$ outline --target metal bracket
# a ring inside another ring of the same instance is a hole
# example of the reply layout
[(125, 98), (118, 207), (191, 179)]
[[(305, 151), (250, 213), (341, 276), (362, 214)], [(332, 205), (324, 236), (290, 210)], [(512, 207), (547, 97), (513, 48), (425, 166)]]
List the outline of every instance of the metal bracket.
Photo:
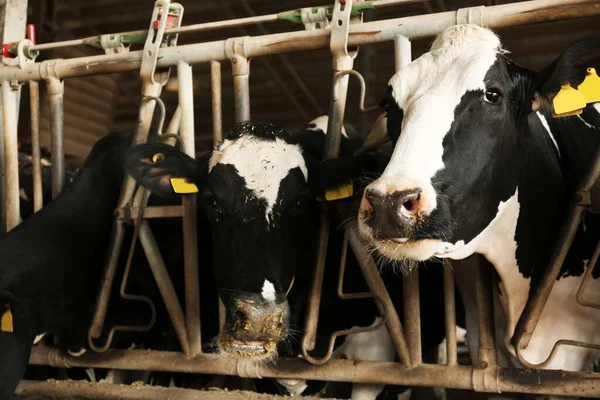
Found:
[[(156, 69), (158, 57), (158, 52), (161, 47), (172, 47), (176, 45), (177, 39), (177, 35), (170, 39), (164, 40), (164, 33), (166, 28), (180, 27), (183, 15), (183, 7), (177, 3), (170, 4), (170, 0), (158, 0), (155, 4), (148, 33), (144, 47), (140, 72), (140, 77), (143, 82), (148, 82), (163, 85), (167, 83), (171, 69), (157, 73)], [(143, 85), (143, 96), (152, 96), (156, 93), (147, 93), (146, 85)]]
[(306, 30), (311, 30), (329, 28), (331, 24), (327, 16), (327, 8), (324, 7), (320, 8), (307, 7), (305, 8), (301, 8), (301, 20), (304, 25)]
[(129, 46), (126, 47), (121, 41), (121, 35), (115, 35), (109, 34), (111, 35), (101, 35), (100, 40), (100, 45), (104, 50), (106, 54), (115, 54), (127, 52), (129, 51)]
[[(347, 47), (349, 28), (351, 22), (352, 8), (353, 0), (346, 0), (343, 4), (341, 0), (336, 0), (334, 6), (331, 27), (331, 33), (330, 48), (333, 58), (333, 68), (337, 71), (352, 70), (353, 59), (358, 55), (358, 48), (348, 51)], [(362, 21), (362, 14), (359, 14), (358, 19)]]

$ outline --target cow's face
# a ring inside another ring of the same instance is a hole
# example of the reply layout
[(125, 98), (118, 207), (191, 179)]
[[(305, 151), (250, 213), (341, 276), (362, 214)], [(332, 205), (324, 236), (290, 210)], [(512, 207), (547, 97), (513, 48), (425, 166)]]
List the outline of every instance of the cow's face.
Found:
[(270, 359), (276, 355), (277, 345), (287, 338), (290, 325), (291, 311), (287, 298), (289, 290), (302, 290), (298, 282), (306, 282), (311, 275), (315, 259), (318, 215), (315, 211), (317, 197), (322, 196), (324, 188), (332, 188), (373, 168), (368, 164), (371, 156), (358, 156), (343, 160), (320, 162), (304, 152), (299, 139), (294, 139), (280, 127), (264, 123), (242, 123), (229, 132), (227, 138), (206, 159), (193, 160), (170, 146), (159, 144), (147, 144), (134, 147), (129, 153), (126, 169), (137, 180), (156, 194), (167, 196), (174, 194), (170, 182), (171, 178), (184, 178), (198, 186), (205, 212), (212, 226), (214, 249), (214, 272), (220, 296), (226, 308), (225, 324), (217, 339), (218, 347), (226, 353), (252, 360)]
[(289, 308), (286, 296), (294, 281), (297, 270), (301, 262), (311, 262), (304, 256), (313, 245), (310, 235), (311, 220), (308, 207), (313, 197), (307, 183), (308, 177), (307, 164), (299, 146), (290, 143), (285, 132), (269, 124), (239, 125), (236, 135), (231, 135), (213, 153), (209, 163), (208, 179), (203, 194), (207, 214), (212, 225), (215, 247), (214, 258), (215, 273), (221, 296), (227, 311), (224, 329), (219, 338), (219, 347), (230, 353), (254, 357), (270, 356), (275, 352), (276, 344), (287, 337)]
[(452, 27), (436, 39), (430, 51), (394, 75), (389, 83), (389, 94), (386, 100), (388, 133), (396, 143), (391, 160), (381, 177), (366, 188), (359, 215), (360, 232), (379, 252), (392, 259), (425, 260), (455, 250), (481, 233), (496, 215), (500, 204), (515, 193), (518, 179), (517, 130), (523, 115), (531, 110), (531, 101), (523, 101), (523, 82), (529, 82), (526, 71), (508, 61), (503, 54), (499, 39), (489, 30), (471, 25)]

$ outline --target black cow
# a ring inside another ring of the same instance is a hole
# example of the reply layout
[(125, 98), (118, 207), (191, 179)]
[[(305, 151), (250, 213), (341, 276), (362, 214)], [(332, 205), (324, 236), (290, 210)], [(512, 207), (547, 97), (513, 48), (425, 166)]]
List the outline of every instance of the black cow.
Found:
[(131, 136), (114, 133), (97, 142), (84, 165), (73, 182), (64, 189), (60, 196), (37, 213), (31, 216), (0, 240), (0, 301), (4, 323), (0, 336), (0, 398), (8, 398), (14, 391), (28, 363), (30, 351), (35, 336), (46, 332), (57, 334), (60, 349), (79, 352), (84, 344), (99, 281), (104, 264), (106, 248), (112, 223), (112, 212), (118, 198), (123, 177), (122, 165), (124, 152), (131, 142)]
[[(591, 100), (580, 115), (552, 118), (552, 99), (567, 81), (574, 89), (584, 80), (587, 68), (600, 68), (600, 36), (590, 36), (573, 44), (547, 68), (537, 74), (509, 60), (497, 36), (489, 30), (473, 25), (460, 25), (448, 29), (435, 40), (430, 51), (399, 71), (389, 82), (389, 93), (384, 102), (387, 108), (387, 129), (395, 144), (393, 156), (382, 176), (365, 190), (359, 217), (359, 227), (364, 238), (390, 259), (426, 260), (433, 257), (463, 259), (475, 253), (482, 254), (492, 264), (500, 279), (498, 302), (501, 306), (496, 319), (496, 335), (502, 365), (519, 365), (511, 339), (531, 288), (535, 286), (545, 271), (570, 199), (591, 165), (600, 143), (600, 105)], [(600, 235), (599, 217), (588, 213), (552, 291), (529, 345), (520, 352), (529, 363), (543, 363), (558, 339), (598, 343), (600, 312), (596, 309), (576, 305), (575, 297), (583, 270), (595, 267), (588, 264)], [(584, 370), (590, 367), (596, 355), (590, 349), (562, 347), (546, 368)], [(472, 292), (472, 277), (463, 275), (457, 266), (457, 277), (467, 309), (468, 339), (472, 357), (476, 354), (477, 343), (476, 306)], [(600, 282), (594, 278), (586, 291), (586, 299), (593, 301), (600, 292)]]
[[(206, 213), (213, 226), (214, 256), (214, 270), (219, 291), (227, 310), (226, 326), (216, 342), (222, 351), (242, 359), (261, 360), (274, 358), (277, 351), (286, 355), (297, 355), (299, 351), (294, 341), (286, 341), (289, 331), (302, 329), (307, 295), (312, 276), (317, 246), (318, 212), (316, 197), (322, 196), (325, 189), (343, 183), (346, 179), (362, 177), (365, 171), (377, 171), (386, 162), (373, 155), (366, 155), (319, 162), (325, 138), (322, 125), (311, 123), (306, 131), (292, 136), (280, 127), (262, 123), (242, 123), (236, 127), (213, 153), (196, 161), (169, 146), (158, 144), (147, 144), (134, 147), (127, 156), (127, 172), (156, 194), (168, 197), (175, 195), (171, 178), (185, 178), (201, 189)], [(328, 257), (327, 279), (329, 286), (325, 291), (324, 307), (319, 345), (324, 345), (331, 331), (358, 325), (372, 325), (377, 314), (374, 304), (368, 302), (361, 304), (362, 318), (347, 304), (341, 304), (333, 294), (339, 261), (339, 231), (333, 230), (331, 252), (335, 258)], [(364, 334), (347, 340), (337, 353), (352, 358), (393, 360), (395, 352), (383, 327), (370, 335)], [(361, 276), (350, 268), (349, 290), (365, 291)], [(282, 380), (283, 384), (294, 393), (301, 393), (305, 383)], [(342, 147), (350, 154), (360, 145), (346, 142)], [(435, 331), (441, 333), (435, 345), (443, 338), (443, 328)], [(338, 305), (347, 308), (342, 313), (336, 309)], [(373, 345), (365, 346), (365, 339)], [(443, 313), (438, 320), (443, 324)]]

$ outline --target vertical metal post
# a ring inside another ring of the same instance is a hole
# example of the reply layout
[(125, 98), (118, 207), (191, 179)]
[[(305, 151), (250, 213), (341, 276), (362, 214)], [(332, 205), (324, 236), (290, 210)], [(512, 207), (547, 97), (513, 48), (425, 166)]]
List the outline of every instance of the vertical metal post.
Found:
[(65, 177), (64, 162), (64, 129), (63, 106), (64, 82), (56, 77), (50, 77), (46, 80), (48, 88), (48, 92), (50, 100), (51, 124), (51, 161), (52, 165), (51, 169), (52, 181), (52, 199), (55, 199), (63, 189)]
[(221, 142), (223, 137), (222, 132), (222, 92), (221, 69), (221, 64), (217, 61), (211, 61), (211, 82), (212, 104), (213, 128), (213, 145), (216, 145)]
[(249, 61), (246, 57), (239, 55), (234, 55), (231, 60), (232, 64), (235, 111), (235, 119), (236, 123), (250, 120), (250, 108), (249, 85)]
[(39, 83), (36, 81), (29, 81), (30, 99), (30, 113), (31, 135), (32, 154), (33, 174), (33, 208), (34, 212), (39, 211), (43, 206), (42, 166), (41, 165), (40, 133), (39, 129), (40, 113), (39, 90)]
[(4, 152), (5, 186), (6, 190), (5, 194), (6, 216), (6, 230), (9, 231), (19, 224), (20, 220), (19, 181), (18, 168), (18, 140), (17, 123), (18, 119), (17, 112), (17, 92), (11, 85), (9, 81), (3, 81), (2, 86), (3, 134), (4, 140)]
[(479, 343), (477, 364), (479, 368), (485, 368), (496, 365), (495, 333), (494, 330), (494, 312), (491, 287), (492, 280), (490, 274), (491, 265), (482, 255), (474, 255), (474, 262), (478, 263), (477, 268), (474, 270), (479, 272), (476, 280), (475, 278), (475, 294), (478, 316)]
[[(201, 343), (199, 278), (198, 269), (197, 224), (196, 206), (197, 198), (196, 193), (182, 197), (183, 217), (183, 235), (184, 257), (185, 283), (186, 325), (190, 349), (190, 355), (193, 356), (200, 353), (202, 349)], [(184, 152), (191, 157), (195, 158), (195, 139), (194, 116), (193, 81), (192, 67), (187, 63), (179, 60), (177, 66), (179, 85), (179, 106), (181, 110), (181, 118), (180, 135), (182, 139)]]
[(411, 48), (411, 44), (410, 39), (401, 35), (399, 35), (394, 38), (395, 66), (396, 73), (403, 67), (407, 65), (412, 61)]
[(404, 315), (404, 323), (406, 336), (410, 353), (410, 365), (413, 367), (422, 363), (421, 334), (420, 304), (419, 289), (419, 279), (418, 268), (415, 268), (407, 273), (409, 274), (403, 277), (403, 293)]
[[(0, 11), (3, 17), (0, 21), (1, 39), (1, 44), (14, 43), (25, 39), (28, 0), (6, 0), (1, 2)], [(10, 224), (12, 226), (17, 225), (20, 219), (20, 214), (15, 223), (15, 209), (12, 210), (12, 222), (9, 223), (6, 213), (7, 210), (6, 197), (8, 195), (14, 198), (15, 193), (7, 194), (6, 179), (10, 179), (9, 172), (4, 169), (8, 162), (5, 158), (6, 152), (4, 144), (4, 139), (7, 133), (1, 132), (0, 135), (0, 215), (3, 219), (0, 222), (0, 231), (4, 232)], [(20, 94), (20, 87), (16, 86), (10, 96), (15, 98), (7, 100), (14, 105), (14, 131), (8, 136), (13, 136), (16, 144), (18, 132), (17, 128)], [(16, 165), (17, 186), (18, 186), (18, 151), (16, 147), (14, 149), (14, 156)], [(3, 64), (15, 64), (16, 60), (2, 57)], [(10, 116), (3, 111), (0, 116), (3, 121), (13, 118), (12, 113)], [(18, 197), (18, 187), (17, 189), (17, 207), (19, 206)], [(4, 123), (1, 123), (0, 128), (4, 129)], [(17, 208), (16, 213), (21, 214)], [(13, 106), (9, 104), (9, 109)]]
[(444, 265), (444, 291), (445, 313), (446, 342), (447, 358), (447, 365), (458, 365), (457, 356), (456, 319), (455, 287), (454, 278), (454, 273), (451, 267), (447, 265)]

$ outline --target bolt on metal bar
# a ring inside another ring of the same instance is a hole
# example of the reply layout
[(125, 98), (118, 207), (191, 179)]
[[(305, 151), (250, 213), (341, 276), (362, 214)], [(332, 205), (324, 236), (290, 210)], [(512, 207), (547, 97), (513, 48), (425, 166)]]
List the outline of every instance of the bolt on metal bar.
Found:
[[(200, 323), (200, 292), (198, 266), (197, 217), (196, 212), (197, 194), (191, 194), (182, 197), (183, 221), (183, 242), (185, 281), (186, 327), (190, 349), (190, 355), (194, 356), (202, 351)], [(192, 67), (187, 63), (180, 61), (177, 66), (177, 74), (179, 82), (179, 88), (178, 93), (181, 116), (180, 136), (182, 140), (183, 150), (189, 157), (195, 158), (195, 138), (194, 115), (193, 80)]]
[(455, 291), (454, 273), (450, 265), (449, 266), (446, 261), (444, 264), (444, 294), (445, 316), (446, 341), (447, 359), (447, 365), (452, 366), (458, 364), (457, 338), (456, 335), (456, 314)]
[(63, 107), (64, 83), (61, 79), (54, 77), (50, 77), (46, 79), (50, 102), (51, 124), (51, 154), (52, 196), (53, 200), (59, 195), (63, 188), (65, 179), (64, 160), (64, 118)]
[(12, 87), (10, 82), (4, 81), (2, 84), (2, 103), (3, 125), (4, 155), (5, 187), (6, 227), (6, 231), (10, 231), (20, 223), (20, 209), (19, 186), (18, 161), (18, 138), (17, 123), (18, 119), (17, 110), (17, 91)]
[(42, 172), (41, 157), (40, 134), (40, 110), (39, 87), (39, 83), (36, 81), (29, 81), (30, 101), (30, 113), (31, 135), (33, 178), (33, 209), (35, 213), (43, 207), (43, 193)]
[(401, 364), (406, 367), (410, 367), (410, 354), (405, 337), (403, 327), (387, 289), (378, 271), (375, 263), (365, 248), (363, 243), (360, 239), (356, 228), (349, 228), (349, 241), (352, 249), (360, 266), (370, 291), (377, 294), (381, 299), (387, 311), (387, 316), (386, 327), (394, 345)]
[(215, 146), (223, 140), (222, 125), (222, 91), (221, 68), (220, 62), (216, 61), (211, 61), (211, 92), (212, 108), (213, 130), (213, 145)]

